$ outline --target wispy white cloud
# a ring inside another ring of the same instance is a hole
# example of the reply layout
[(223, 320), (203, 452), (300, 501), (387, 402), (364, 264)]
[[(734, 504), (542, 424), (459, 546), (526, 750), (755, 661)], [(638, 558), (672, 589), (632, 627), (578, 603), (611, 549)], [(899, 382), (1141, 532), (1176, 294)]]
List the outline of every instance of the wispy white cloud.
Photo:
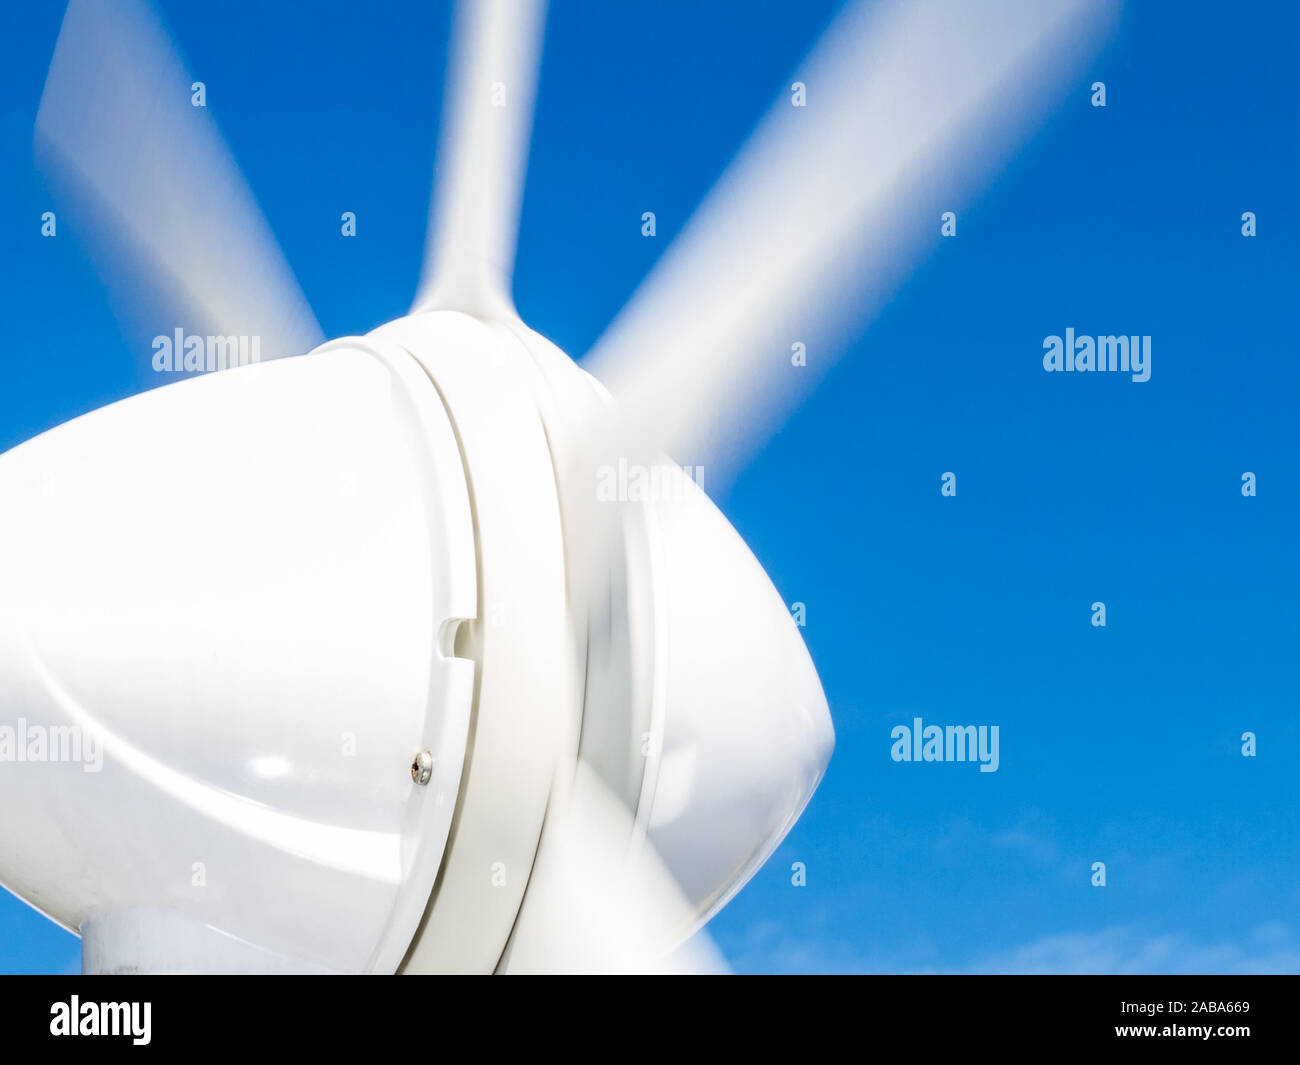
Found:
[(726, 953), (731, 965), (739, 972), (805, 973), (1107, 974), (1217, 974), (1300, 973), (1300, 933), (1282, 921), (1259, 925), (1241, 939), (1202, 940), (1185, 932), (1148, 932), (1132, 924), (1099, 930), (1055, 933), (1015, 946), (947, 964), (930, 961), (937, 955), (934, 943), (918, 943), (913, 951), (865, 952), (844, 940), (824, 935), (802, 937), (772, 921), (756, 922), (740, 940), (728, 943)]
[(992, 954), (972, 967), (970, 971), (1001, 973), (1056, 974), (1147, 974), (1300, 973), (1300, 939), (1290, 926), (1277, 922), (1256, 927), (1244, 940), (1201, 941), (1185, 933), (1149, 934), (1130, 924), (1094, 932), (1071, 932), (1047, 935), (1010, 951)]

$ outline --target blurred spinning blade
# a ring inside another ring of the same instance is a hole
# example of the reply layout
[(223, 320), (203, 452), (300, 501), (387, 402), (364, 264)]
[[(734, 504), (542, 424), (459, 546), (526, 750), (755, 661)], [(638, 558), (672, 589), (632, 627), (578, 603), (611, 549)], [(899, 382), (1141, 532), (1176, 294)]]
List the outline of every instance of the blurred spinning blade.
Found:
[(526, 167), (546, 9), (545, 0), (470, 0), (458, 4), (451, 66), (438, 159), (438, 177), (430, 214), (424, 267), (413, 310), (449, 308), (485, 317), (514, 317), (511, 286), (522, 186)]
[[(36, 147), (55, 174), (101, 226), (113, 261), (105, 263), (105, 278), (119, 285), (124, 256), (146, 276), (145, 291), (126, 296), (140, 323), (164, 333), (179, 325), (211, 335), (260, 337), (263, 358), (305, 352), (321, 343), (322, 333), (230, 153), (205, 108), (191, 106), (191, 82), (155, 15), (139, 0), (72, 0), (65, 15), (36, 120)], [(187, 321), (161, 320), (163, 306), (175, 313), (178, 306)]]
[[(806, 106), (798, 107), (783, 93), (679, 237), (583, 363), (618, 401), (618, 429), (605, 451), (639, 461), (662, 449), (680, 463), (705, 466), (713, 490), (766, 439), (855, 328), (865, 323), (939, 235), (940, 212), (958, 209), (1012, 152), (1094, 48), (1116, 5), (1106, 0), (888, 0), (852, 3), (838, 18), (795, 79), (806, 88)], [(789, 356), (795, 341), (807, 344), (808, 368), (792, 372)]]
[[(573, 599), (600, 625), (622, 577), (614, 564), (627, 524), (626, 508), (597, 503), (597, 475), (621, 463), (654, 468), (668, 452), (677, 462), (704, 467), (712, 490), (759, 446), (848, 333), (874, 313), (938, 234), (942, 210), (957, 210), (1016, 145), (1095, 41), (1110, 4), (1100, 0), (910, 0), (848, 6), (796, 78), (806, 87), (807, 107), (794, 107), (784, 94), (667, 254), (593, 350), (584, 366), (610, 389), (614, 403), (591, 402), (577, 417), (578, 430), (560, 478)], [(708, 812), (686, 809), (674, 825), (677, 853), (637, 852), (638, 831), (619, 824), (615, 802), (580, 799), (553, 839), (545, 838), (508, 962), (533, 969), (569, 950), (568, 969), (642, 968), (700, 919), (683, 892), (696, 843), (709, 841)], [(735, 742), (735, 717), (685, 706), (699, 748), (724, 751)], [(811, 366), (792, 379), (788, 354), (795, 340), (808, 344)], [(737, 795), (762, 797), (762, 782), (736, 781)], [(706, 900), (705, 915), (731, 888), (693, 893)], [(795, 731), (815, 763), (819, 736)], [(623, 895), (637, 901), (624, 913), (616, 902)], [(734, 797), (722, 789), (717, 810)], [(652, 806), (650, 826), (663, 820)]]
[(699, 917), (643, 834), (636, 831), (632, 814), (581, 759), (569, 786), (558, 788), (548, 812), (544, 837), (529, 882), (515, 933), (498, 969), (506, 973), (725, 973), (727, 965), (704, 932), (688, 937)]

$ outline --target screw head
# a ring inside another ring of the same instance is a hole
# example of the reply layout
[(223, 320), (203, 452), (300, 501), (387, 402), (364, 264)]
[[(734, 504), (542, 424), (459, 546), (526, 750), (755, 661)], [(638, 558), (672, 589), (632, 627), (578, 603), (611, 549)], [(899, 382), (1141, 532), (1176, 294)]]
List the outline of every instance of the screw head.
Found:
[(427, 785), (431, 779), (434, 763), (432, 753), (425, 749), (416, 755), (411, 766), (411, 775), (414, 782), (418, 785)]

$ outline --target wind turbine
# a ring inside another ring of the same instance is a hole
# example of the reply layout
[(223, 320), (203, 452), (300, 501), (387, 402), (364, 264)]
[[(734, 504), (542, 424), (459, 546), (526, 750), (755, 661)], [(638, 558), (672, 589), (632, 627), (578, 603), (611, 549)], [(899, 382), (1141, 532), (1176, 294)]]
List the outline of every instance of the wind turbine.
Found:
[(834, 733), (818, 677), (786, 606), (737, 533), (675, 460), (707, 469), (714, 485), (739, 468), (798, 398), (786, 374), (789, 338), (815, 334), (826, 353), (871, 317), (923, 254), (938, 219), (916, 217), (934, 189), (970, 197), (1029, 132), (1095, 42), (1112, 5), (1091, 0), (851, 2), (800, 71), (807, 107), (783, 93), (686, 229), (580, 367), (517, 317), (510, 281), (544, 21), (542, 0), (470, 0), (460, 6), (423, 279), (410, 313), (367, 334), (326, 342), (215, 126), (189, 101), (190, 80), (155, 16), (138, 0), (69, 3), (35, 125), (41, 158), (154, 292), (185, 302), (214, 336), (258, 335), (265, 353), (302, 354), (184, 380), (102, 408), (36, 437), (1, 456), (0, 726), (102, 751), (102, 765), (38, 759), (0, 766), (0, 883), (82, 938), (86, 972), (508, 972), (715, 969), (721, 963), (700, 930), (768, 858), (805, 807), (829, 761)]

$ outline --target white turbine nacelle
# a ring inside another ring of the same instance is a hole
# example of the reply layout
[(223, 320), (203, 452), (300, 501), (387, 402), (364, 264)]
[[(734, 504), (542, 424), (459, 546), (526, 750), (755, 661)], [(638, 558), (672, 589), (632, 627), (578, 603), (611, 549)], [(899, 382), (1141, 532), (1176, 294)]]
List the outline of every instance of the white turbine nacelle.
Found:
[[(305, 356), (207, 375), (145, 393), (71, 421), (0, 456), (0, 582), (0, 731), (78, 739), (91, 758), (0, 766), (0, 805), (23, 814), (0, 820), (0, 882), (83, 938), (88, 971), (480, 971), (619, 966), (619, 954), (566, 953), (576, 891), (540, 884), (539, 867), (569, 868), (558, 810), (567, 789), (596, 790), (625, 814), (610, 850), (646, 848), (679, 889), (681, 905), (653, 943), (670, 947), (722, 905), (783, 839), (820, 779), (834, 739), (819, 681), (783, 602), (739, 537), (691, 480), (677, 473), (681, 490), (620, 507), (600, 616), (588, 617), (565, 562), (589, 500), (564, 500), (566, 437), (573, 403), (607, 404), (596, 384), (551, 344), (525, 328), (438, 310), (398, 320), (363, 338), (334, 341)], [(413, 779), (412, 764), (426, 751), (433, 763), (425, 785)], [(578, 750), (593, 779), (572, 779)]]

